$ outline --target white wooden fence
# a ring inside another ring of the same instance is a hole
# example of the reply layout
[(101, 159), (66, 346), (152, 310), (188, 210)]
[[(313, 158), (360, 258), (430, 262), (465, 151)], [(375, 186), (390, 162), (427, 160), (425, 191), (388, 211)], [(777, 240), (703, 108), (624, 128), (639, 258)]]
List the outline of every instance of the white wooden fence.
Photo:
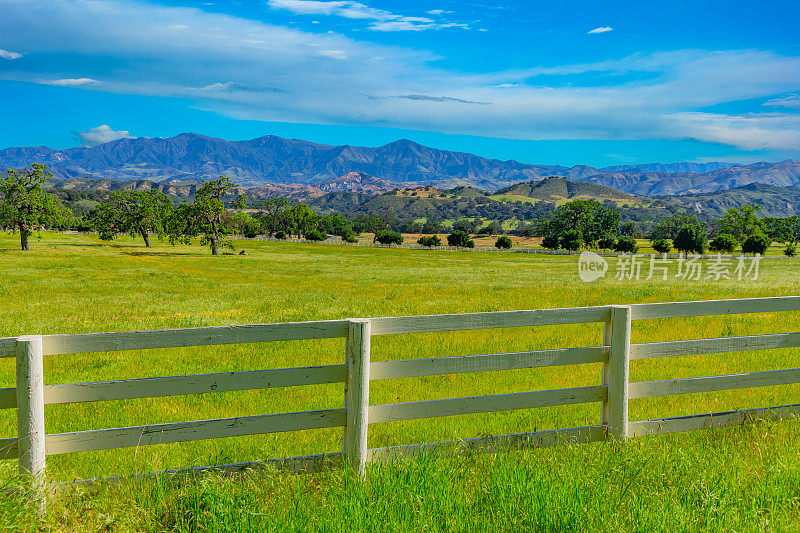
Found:
[[(800, 297), (765, 298), (644, 304), (441, 315), (396, 317), (142, 331), (10, 337), (0, 339), (0, 357), (16, 357), (17, 387), (0, 389), (0, 408), (17, 408), (18, 437), (0, 440), (0, 458), (18, 458), (20, 472), (33, 475), (34, 480), (43, 480), (47, 455), (339, 426), (344, 428), (343, 452), (287, 459), (206, 467), (233, 470), (266, 463), (299, 471), (311, 471), (323, 464), (348, 463), (363, 473), (366, 463), (441, 447), (458, 447), (485, 451), (504, 446), (548, 446), (564, 439), (586, 442), (701, 429), (739, 423), (751, 416), (778, 418), (800, 413), (800, 404), (643, 421), (628, 421), (628, 399), (800, 383), (800, 369), (793, 369), (646, 382), (629, 382), (630, 360), (689, 355), (800, 347), (800, 333), (790, 333), (630, 344), (631, 321), (674, 317), (800, 311)], [(43, 379), (44, 355), (331, 338), (346, 337), (346, 355), (344, 364), (85, 383), (44, 385)], [(346, 402), (343, 408), (51, 434), (45, 434), (45, 405), (235, 391), (343, 382)], [(599, 322), (604, 328), (604, 344), (599, 346), (423, 359), (370, 362), (370, 337), (413, 333)], [(596, 402), (602, 405), (599, 424), (583, 427), (469, 439), (453, 443), (434, 443), (374, 449), (367, 448), (368, 425), (396, 421)], [(369, 381), (409, 377), (582, 364), (604, 363), (600, 383), (596, 386), (377, 405), (369, 405)]]

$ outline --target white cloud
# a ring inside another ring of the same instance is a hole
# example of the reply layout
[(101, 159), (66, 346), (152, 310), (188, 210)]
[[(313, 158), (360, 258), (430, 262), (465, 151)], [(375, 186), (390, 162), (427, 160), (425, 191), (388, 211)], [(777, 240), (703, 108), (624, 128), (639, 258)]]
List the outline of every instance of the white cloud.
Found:
[(435, 9), (427, 11), (428, 14), (433, 15), (440, 15), (446, 13), (446, 11), (441, 9)]
[(210, 84), (202, 87), (202, 90), (211, 91), (220, 91), (229, 90), (233, 88), (234, 84), (233, 82), (228, 82), (224, 83), (216, 82), (217, 83)]
[(676, 134), (681, 133), (691, 138), (696, 138), (751, 150), (771, 149), (800, 150), (800, 116), (768, 113), (736, 115), (688, 112), (676, 114), (665, 118), (674, 121)]
[(342, 50), (321, 50), (318, 54), (321, 56), (339, 60), (344, 60), (348, 57), (346, 52)]
[(94, 84), (100, 83), (96, 80), (91, 78), (84, 78), (69, 78), (49, 80), (39, 80), (39, 83), (49, 85), (59, 86), (66, 87), (75, 87)]
[(107, 125), (100, 125), (102, 126), (93, 127), (86, 131), (77, 131), (72, 133), (79, 139), (82, 146), (89, 147), (124, 138), (129, 138), (130, 136), (129, 132), (124, 130), (118, 131), (114, 131)]
[(800, 109), (800, 94), (793, 94), (784, 97), (772, 99), (764, 103), (765, 106), (780, 107)]
[[(800, 58), (755, 50), (681, 50), (631, 56), (585, 64), (533, 65), (529, 68), (485, 73), (467, 73), (445, 69), (434, 53), (353, 39), (339, 34), (312, 33), (192, 8), (165, 7), (140, 0), (106, 0), (102, 3), (38, 0), (4, 0), (0, 28), (5, 42), (24, 45), (26, 54), (68, 54), (72, 62), (20, 64), (20, 70), (0, 70), (0, 78), (31, 82), (92, 79), (82, 77), (81, 67), (102, 49), (106, 59), (101, 82), (76, 86), (117, 93), (182, 98), (193, 101), (196, 107), (238, 119), (286, 122), (380, 126), (519, 139), (694, 139), (753, 149), (764, 147), (800, 150), (798, 114), (771, 103), (775, 112), (736, 116), (699, 112), (713, 105), (753, 99), (777, 102), (800, 89)], [(564, 75), (592, 73), (586, 85), (564, 85)], [(188, 29), (177, 32), (168, 28), (172, 24), (185, 24)], [(353, 2), (339, 2), (339, 9)]]
[(21, 58), (22, 54), (15, 52), (0, 49), (0, 58), (5, 59), (11, 60)]
[(587, 32), (587, 34), (596, 34), (609, 32), (614, 30), (612, 27), (605, 26), (603, 27), (598, 27)]
[[(420, 31), (433, 29), (458, 28), (468, 29), (468, 25), (459, 23), (436, 22), (432, 19), (425, 17), (402, 16), (385, 10), (373, 8), (358, 2), (346, 0), (332, 0), (328, 1), (314, 0), (268, 0), (269, 7), (303, 15), (332, 15), (350, 19), (372, 21), (367, 28), (374, 31)], [(438, 15), (446, 13), (442, 10), (430, 10), (427, 14)]]

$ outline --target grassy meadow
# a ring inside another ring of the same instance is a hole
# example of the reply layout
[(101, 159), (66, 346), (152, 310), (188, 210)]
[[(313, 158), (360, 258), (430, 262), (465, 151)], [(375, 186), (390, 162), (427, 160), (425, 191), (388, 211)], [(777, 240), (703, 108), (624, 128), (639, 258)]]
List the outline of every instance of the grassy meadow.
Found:
[[(372, 469), (363, 485), (343, 471), (293, 477), (278, 473), (225, 480), (209, 477), (184, 487), (158, 481), (95, 489), (68, 487), (58, 496), (47, 519), (51, 528), (143, 530), (384, 529), (475, 530), (490, 522), (498, 529), (723, 530), (796, 528), (800, 514), (800, 422), (790, 421), (682, 435), (637, 439), (622, 450), (606, 443), (455, 459), (428, 458)], [(236, 243), (247, 254), (213, 257), (206, 248), (158, 243), (148, 250), (140, 240), (123, 237), (109, 243), (90, 235), (43, 234), (31, 242), (31, 252), (19, 252), (17, 235), (0, 234), (3, 304), (0, 308), (0, 336), (203, 326), (345, 318), (525, 309), (800, 294), (798, 260), (764, 260), (758, 280), (614, 280), (613, 267), (606, 279), (585, 285), (577, 277), (577, 256), (412, 250), (253, 241)], [(44, 361), (46, 384), (342, 363), (344, 339), (51, 356)], [(47, 433), (341, 407), (341, 384), (46, 407)], [(56, 481), (336, 451), (342, 449), (340, 428), (47, 457), (49, 473)], [(600, 324), (374, 337), (371, 344), (374, 361), (597, 345), (603, 343)], [(583, 405), (371, 425), (369, 445), (374, 447), (598, 424), (599, 404)], [(600, 364), (371, 382), (371, 404), (595, 385), (600, 380)], [(632, 382), (800, 367), (800, 349), (767, 352), (746, 352), (636, 361), (631, 367)], [(794, 312), (634, 322), (633, 342), (800, 331), (800, 315)], [(637, 400), (631, 401), (631, 420), (799, 402), (800, 385)], [(14, 506), (18, 492), (0, 503), (0, 523), (26, 528), (35, 518)], [(16, 435), (13, 410), (0, 412), (0, 439)], [(0, 359), (0, 386), (14, 386), (14, 361)], [(6, 461), (3, 478), (12, 485), (15, 461)]]

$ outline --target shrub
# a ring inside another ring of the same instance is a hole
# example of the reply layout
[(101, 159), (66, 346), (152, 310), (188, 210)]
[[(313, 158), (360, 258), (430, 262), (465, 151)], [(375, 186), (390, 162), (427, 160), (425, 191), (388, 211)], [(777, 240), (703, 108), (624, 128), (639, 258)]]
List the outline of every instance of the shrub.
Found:
[(707, 246), (707, 237), (705, 229), (700, 224), (686, 224), (679, 229), (673, 243), (675, 248), (682, 252), (703, 254)]
[(711, 241), (709, 245), (709, 249), (716, 252), (733, 253), (738, 246), (738, 242), (733, 235), (726, 233), (720, 234)]
[(431, 236), (422, 236), (418, 239), (417, 243), (420, 245), (429, 247), (438, 246), (442, 245), (440, 238), (436, 235)]
[(504, 235), (497, 238), (495, 243), (495, 247), (499, 249), (508, 249), (512, 248), (512, 241), (508, 236)]
[(597, 243), (599, 249), (604, 250), (612, 250), (616, 243), (616, 239), (612, 236), (606, 235), (597, 240), (599, 241)]
[(359, 241), (358, 240), (355, 234), (351, 232), (343, 236), (343, 241), (347, 243), (356, 243)]
[(327, 239), (328, 235), (317, 229), (313, 229), (305, 233), (305, 239), (312, 241), (323, 241)]
[(554, 235), (548, 235), (543, 238), (541, 245), (545, 248), (555, 250), (559, 249), (560, 245), (560, 241), (558, 237)]
[(763, 233), (759, 232), (755, 232), (746, 238), (742, 245), (742, 253), (760, 254), (763, 255), (767, 250), (771, 243), (771, 239)]
[(277, 231), (274, 235), (275, 238), (283, 240), (287, 239), (287, 235), (285, 231)]
[(786, 247), (783, 252), (786, 256), (790, 257), (794, 257), (796, 254), (796, 248), (795, 244), (791, 243), (786, 245)]
[(672, 243), (667, 239), (657, 239), (652, 242), (652, 246), (655, 251), (662, 254), (668, 253), (672, 248)]
[(630, 236), (621, 236), (617, 241), (614, 246), (614, 250), (618, 252), (629, 253), (634, 253), (638, 251), (638, 244), (635, 238)]
[(470, 238), (469, 234), (463, 231), (457, 230), (447, 236), (448, 245), (451, 246), (471, 248), (474, 248), (474, 241)]
[(567, 231), (561, 236), (560, 243), (561, 247), (567, 250), (574, 251), (580, 249), (583, 243), (583, 237), (582, 233), (578, 230), (573, 229)]
[(380, 230), (375, 234), (376, 241), (382, 244), (386, 244), (390, 246), (390, 248), (393, 243), (399, 245), (403, 243), (404, 239), (400, 233), (394, 232), (390, 230)]

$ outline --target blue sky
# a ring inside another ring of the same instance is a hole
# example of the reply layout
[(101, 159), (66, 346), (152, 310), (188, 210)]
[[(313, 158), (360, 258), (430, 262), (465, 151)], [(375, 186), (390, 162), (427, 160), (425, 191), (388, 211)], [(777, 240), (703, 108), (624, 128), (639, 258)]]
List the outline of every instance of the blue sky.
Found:
[(657, 161), (743, 161), (800, 159), (800, 3), (796, 1), (727, 2), (705, 1), (603, 1), (515, 2), (276, 0), (221, 2), (102, 0), (0, 0), (0, 147), (43, 145), (59, 148), (93, 144), (123, 136), (168, 137), (188, 130), (232, 140), (271, 134), (333, 144), (378, 145), (404, 137), (432, 146), (533, 163), (608, 165)]

